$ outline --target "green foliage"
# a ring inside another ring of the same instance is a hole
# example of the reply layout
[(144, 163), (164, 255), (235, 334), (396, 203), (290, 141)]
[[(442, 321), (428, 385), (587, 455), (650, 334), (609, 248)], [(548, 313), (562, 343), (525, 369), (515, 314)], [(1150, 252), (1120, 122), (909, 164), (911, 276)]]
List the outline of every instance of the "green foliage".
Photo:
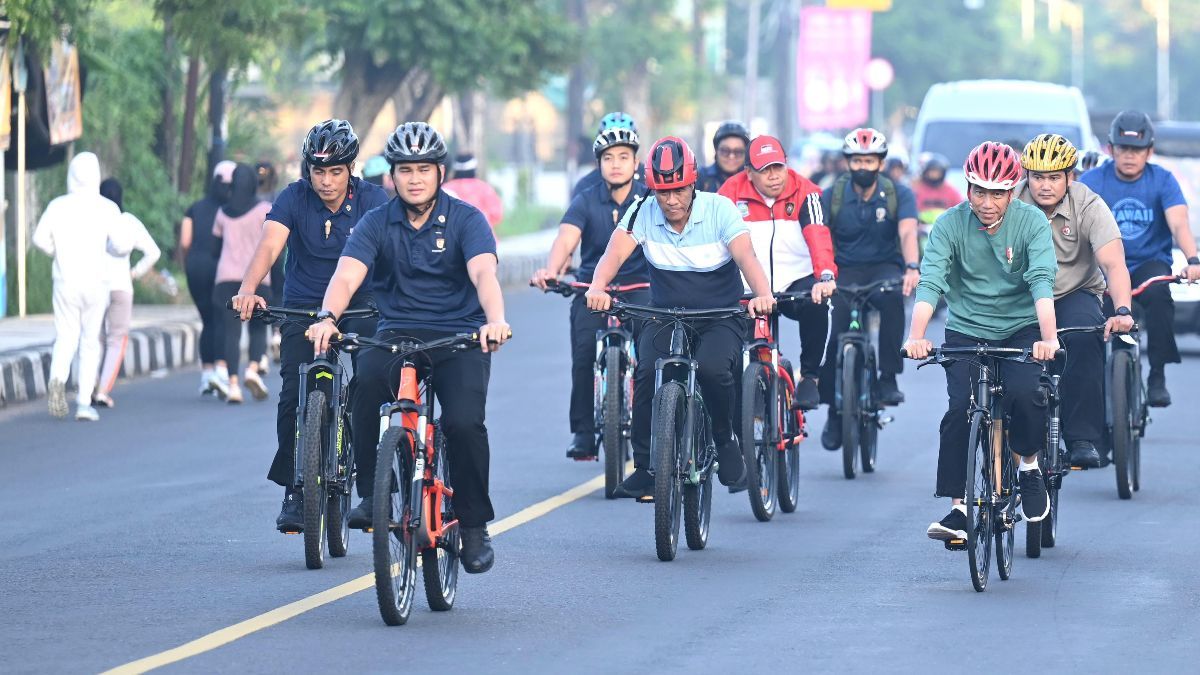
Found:
[(502, 221), (497, 225), (496, 232), (497, 236), (501, 238), (534, 232), (555, 226), (562, 212), (561, 208), (543, 206), (525, 203), (518, 204), (512, 209), (506, 212)]
[(73, 39), (77, 40), (86, 33), (86, 18), (95, 0), (5, 0), (0, 7), (0, 13), (6, 14), (12, 25), (12, 31), (20, 36), (28, 38), (38, 45), (45, 46), (61, 36), (65, 28), (70, 29)]
[(270, 0), (239, 0), (235, 2), (214, 2), (203, 0), (154, 0), (155, 9), (160, 17), (171, 16), (173, 32), (187, 52), (235, 68), (243, 67), (253, 61), (265, 44), (280, 33), (280, 24), (296, 22), (297, 4)]
[[(27, 314), (45, 314), (52, 313), (52, 260), (38, 249), (31, 247), (26, 255), (26, 296)], [(19, 312), (15, 242), (10, 241), (6, 248), (7, 262), (6, 287), (7, 299), (6, 315), (15, 317)]]

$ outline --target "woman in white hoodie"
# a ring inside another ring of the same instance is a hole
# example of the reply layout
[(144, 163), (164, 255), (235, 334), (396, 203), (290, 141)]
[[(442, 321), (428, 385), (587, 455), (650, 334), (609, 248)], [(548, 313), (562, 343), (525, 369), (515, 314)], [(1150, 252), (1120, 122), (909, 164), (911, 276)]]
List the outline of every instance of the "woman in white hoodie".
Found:
[(68, 412), (64, 389), (77, 351), (80, 359), (76, 419), (94, 421), (99, 417), (90, 403), (100, 368), (100, 333), (109, 299), (108, 267), (113, 256), (128, 254), (132, 247), (119, 226), (120, 212), (115, 204), (99, 194), (101, 174), (97, 156), (89, 151), (75, 155), (68, 168), (67, 194), (57, 197), (48, 204), (39, 221), (32, 239), (33, 244), (53, 258), (53, 301), (56, 336), (52, 354), (48, 392), (48, 408), (53, 417), (64, 418)]

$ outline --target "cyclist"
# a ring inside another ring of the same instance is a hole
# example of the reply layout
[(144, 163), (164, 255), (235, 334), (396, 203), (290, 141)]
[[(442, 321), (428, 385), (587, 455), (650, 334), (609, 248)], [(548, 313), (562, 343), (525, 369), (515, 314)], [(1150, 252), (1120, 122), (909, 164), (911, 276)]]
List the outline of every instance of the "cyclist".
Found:
[[(286, 246), (287, 251), (284, 305), (298, 309), (318, 309), (347, 237), (365, 213), (387, 201), (383, 189), (351, 175), (359, 149), (359, 141), (349, 122), (333, 118), (311, 127), (300, 150), (308, 175), (290, 184), (279, 194), (268, 213), (256, 251), (232, 304), (248, 320), (255, 307), (266, 307), (266, 301), (254, 292)], [(281, 384), (277, 415), (277, 450), (267, 477), (285, 489), (284, 503), (276, 523), (280, 532), (300, 532), (303, 527), (302, 491), (294, 488), (294, 450), (299, 390), (299, 366), (312, 361), (312, 350), (302, 327), (286, 323), (281, 329)], [(370, 506), (365, 500), (350, 512), (351, 527), (367, 527), (370, 519)], [(343, 324), (344, 329), (367, 335), (374, 333), (374, 320), (357, 320)], [(366, 307), (370, 299), (366, 290), (356, 294), (351, 305), (356, 308)]]
[(829, 310), (824, 301), (834, 293), (838, 269), (834, 259), (834, 251), (823, 213), (820, 191), (817, 186), (787, 166), (787, 158), (781, 142), (775, 137), (760, 134), (750, 144), (747, 168), (726, 181), (718, 193), (733, 201), (749, 229), (756, 256), (765, 268), (772, 290), (811, 293), (812, 301), (782, 303), (781, 312), (798, 323), (802, 348), (795, 393), (797, 406), (813, 410), (818, 404), (817, 380), (824, 356), (829, 327)]
[[(963, 168), (969, 185), (967, 201), (940, 215), (931, 233), (918, 284), (909, 337), (905, 347), (910, 358), (926, 359), (933, 345), (924, 335), (938, 299), (945, 294), (949, 309), (945, 341), (948, 346), (967, 346), (985, 343), (998, 347), (1032, 347), (1033, 358), (1050, 361), (1059, 347), (1054, 313), (1053, 288), (1057, 265), (1047, 219), (1038, 208), (1014, 199), (1014, 188), (1021, 176), (1020, 157), (1010, 146), (988, 140), (971, 151)], [(1049, 513), (1049, 500), (1036, 456), (1045, 440), (1044, 401), (1040, 395), (1038, 370), (1023, 364), (1002, 363), (1006, 405), (1013, 417), (1008, 429), (1012, 449), (1021, 456), (1018, 478), (1023, 514), (1031, 522), (1041, 521)], [(965, 360), (946, 365), (948, 410), (941, 423), (936, 496), (953, 498), (953, 508), (945, 518), (928, 526), (928, 537), (939, 540), (966, 538), (967, 521), (963, 499), (965, 491), (969, 410), (973, 369)]]
[(896, 184), (907, 186), (909, 181), (908, 170), (908, 166), (905, 159), (897, 156), (898, 157), (889, 157), (884, 160), (882, 173)]
[[(736, 306), (744, 292), (739, 269), (756, 293), (749, 306), (752, 315), (770, 312), (775, 303), (765, 274), (754, 253), (747, 227), (732, 202), (722, 196), (697, 191), (696, 159), (684, 140), (668, 136), (653, 144), (646, 161), (647, 186), (654, 191), (654, 199), (642, 200), (626, 213), (594, 271), (586, 302), (591, 310), (608, 310), (612, 299), (605, 291), (623, 265), (640, 245), (648, 264), (653, 306), (701, 309)], [(732, 428), (733, 408), (736, 399), (734, 367), (740, 367), (744, 326), (738, 318), (696, 324), (698, 343), (692, 352), (699, 365), (697, 379), (704, 394), (720, 459), (719, 479), (727, 487), (742, 484), (745, 474), (741, 450)], [(618, 488), (617, 495), (638, 498), (653, 494), (654, 479), (650, 471), (650, 432), (656, 360), (669, 353), (669, 331), (643, 330), (637, 345), (639, 357), (634, 376), (632, 435), (636, 470)]]
[[(639, 142), (636, 132), (624, 127), (613, 127), (598, 133), (593, 145), (593, 152), (605, 183), (585, 190), (573, 199), (561, 223), (545, 267), (535, 272), (531, 282), (544, 290), (547, 280), (560, 278), (559, 272), (569, 263), (575, 249), (581, 246), (581, 262), (575, 277), (580, 281), (590, 283), (596, 266), (621, 217), (635, 201), (644, 198), (648, 191), (644, 183), (634, 180)], [(596, 458), (593, 366), (596, 359), (596, 331), (606, 327), (605, 317), (588, 311), (582, 295), (573, 299), (570, 312), (572, 368), (569, 422), (573, 438), (566, 455), (578, 461)], [(642, 251), (635, 251), (617, 272), (613, 282), (622, 285), (648, 282), (648, 272)], [(625, 301), (645, 305), (650, 297), (648, 291), (640, 290), (626, 294)]]
[[(497, 275), (496, 243), (485, 217), (478, 209), (444, 192), (446, 146), (440, 132), (422, 121), (400, 124), (388, 139), (385, 153), (398, 196), (364, 217), (347, 243), (325, 295), (318, 321), (308, 331), (317, 352), (326, 348), (330, 337), (339, 332), (335, 319), (346, 309), (374, 266), (373, 293), (380, 310), (379, 339), (394, 341), (403, 336), (426, 341), (477, 330), (482, 347), (478, 350), (431, 353), (430, 357), (454, 491), (453, 507), (460, 524), (462, 565), (469, 574), (489, 571), (495, 559), (486, 525), (495, 516), (488, 493), (490, 452), (485, 413), (493, 341), (503, 344), (510, 334)], [(381, 350), (368, 350), (359, 355), (358, 390), (353, 406), (353, 433), (359, 461), (358, 494), (369, 495), (374, 483), (376, 446), (380, 432), (379, 406), (393, 399), (400, 378), (395, 355)]]
[[(873, 128), (859, 128), (845, 136), (843, 149), (849, 168), (821, 198), (829, 219), (840, 277), (845, 284), (864, 284), (904, 276), (903, 289), (874, 293), (870, 300), (880, 317), (878, 362), (881, 404), (898, 405), (905, 400), (895, 378), (904, 368), (899, 353), (904, 334), (904, 296), (910, 295), (920, 280), (916, 209), (912, 190), (880, 172), (889, 147), (883, 134)], [(833, 399), (840, 335), (850, 326), (850, 307), (835, 302), (821, 380), (821, 400), (830, 407), (821, 439), (823, 447), (833, 451), (841, 447), (841, 417)]]
[[(1039, 207), (1049, 220), (1058, 263), (1054, 293), (1057, 322), (1064, 326), (1088, 326), (1107, 323), (1105, 336), (1084, 333), (1066, 336), (1063, 341), (1069, 355), (1061, 377), (1062, 411), (1062, 436), (1068, 445), (1071, 465), (1096, 468), (1101, 465), (1100, 447), (1105, 436), (1104, 401), (1104, 341), (1110, 332), (1128, 332), (1133, 326), (1130, 283), (1120, 231), (1111, 212), (1102, 200), (1086, 186), (1072, 179), (1078, 151), (1069, 140), (1059, 134), (1041, 134), (1025, 145), (1021, 160), (1027, 176), (1015, 189), (1018, 199)], [(1117, 307), (1115, 316), (1105, 322), (1101, 301), (1107, 285)]]
[(460, 153), (455, 159), (453, 166), (453, 178), (445, 182), (444, 188), (449, 194), (469, 203), (479, 209), (485, 216), (493, 230), (503, 219), (503, 205), (497, 192), (489, 183), (476, 176), (478, 161), (472, 153)]
[(949, 161), (942, 155), (934, 153), (923, 153), (921, 159), (921, 173), (913, 184), (913, 188), (921, 235), (927, 236), (929, 227), (944, 210), (963, 202), (962, 194), (952, 185), (945, 181), (946, 173), (949, 167)]
[[(1134, 286), (1149, 278), (1172, 273), (1172, 240), (1180, 248), (1188, 262), (1183, 272), (1189, 281), (1200, 280), (1200, 261), (1195, 240), (1190, 230), (1187, 203), (1177, 181), (1169, 171), (1149, 161), (1153, 153), (1154, 127), (1146, 113), (1125, 110), (1115, 118), (1110, 128), (1109, 149), (1112, 160), (1084, 173), (1079, 180), (1098, 194), (1108, 204), (1120, 228), (1125, 248), (1125, 260)], [(1144, 313), (1143, 323), (1148, 334), (1147, 352), (1150, 368), (1147, 384), (1147, 404), (1156, 407), (1170, 406), (1171, 399), (1165, 380), (1165, 364), (1181, 362), (1174, 334), (1174, 306), (1169, 287), (1158, 285), (1146, 289), (1138, 298)]]
[[(636, 123), (630, 115), (619, 111), (607, 113), (600, 121), (597, 131), (597, 136), (611, 129), (624, 129), (636, 135), (638, 131)], [(577, 181), (571, 192), (572, 201), (581, 193), (593, 187), (605, 184), (601, 170), (597, 167)], [(594, 140), (584, 137), (580, 139), (581, 146), (594, 147)], [(639, 183), (643, 182), (635, 166), (634, 180)]]
[(717, 192), (729, 178), (741, 172), (744, 168), (750, 137), (748, 130), (741, 122), (731, 120), (723, 123), (717, 128), (712, 141), (715, 155), (714, 163), (699, 170), (697, 189), (706, 192)]

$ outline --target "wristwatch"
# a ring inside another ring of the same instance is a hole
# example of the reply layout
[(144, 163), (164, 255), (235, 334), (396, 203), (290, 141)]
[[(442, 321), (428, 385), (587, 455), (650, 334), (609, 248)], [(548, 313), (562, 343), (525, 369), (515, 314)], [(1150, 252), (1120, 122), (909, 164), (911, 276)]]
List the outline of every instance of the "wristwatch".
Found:
[(327, 310), (321, 310), (316, 316), (317, 321), (323, 321), (328, 319), (336, 323), (337, 319), (335, 315), (331, 311)]
[(920, 271), (920, 263), (910, 262), (906, 264), (906, 269), (909, 270)]
[(1200, 265), (1200, 256), (1193, 256), (1186, 259), (1187, 265)]
[(829, 272), (825, 272), (820, 275), (819, 280), (821, 282), (829, 282), (834, 280), (833, 274)]
[(1115, 313), (1119, 316), (1130, 316), (1131, 312), (1130, 308), (1126, 306), (1123, 306), (1116, 309)]

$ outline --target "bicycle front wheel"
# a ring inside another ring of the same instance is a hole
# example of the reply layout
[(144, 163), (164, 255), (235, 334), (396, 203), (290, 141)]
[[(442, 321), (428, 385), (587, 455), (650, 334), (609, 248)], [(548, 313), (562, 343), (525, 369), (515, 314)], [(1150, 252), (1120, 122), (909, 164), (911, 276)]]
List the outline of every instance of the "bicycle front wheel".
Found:
[(853, 480), (856, 476), (859, 455), (860, 409), (859, 391), (860, 368), (858, 347), (851, 343), (846, 343), (842, 350), (841, 396), (842, 454), (844, 478)]
[(968, 439), (966, 476), (964, 501), (968, 523), (966, 544), (972, 584), (976, 591), (984, 592), (988, 580), (993, 532), (992, 506), (991, 451), (991, 424), (984, 421), (984, 413), (978, 412), (972, 415)]
[(770, 388), (770, 376), (766, 365), (754, 361), (746, 369), (742, 377), (741, 416), (740, 439), (747, 471), (747, 491), (752, 511), (757, 520), (764, 522), (771, 520), (776, 509), (778, 451), (772, 442), (770, 430), (773, 421), (768, 414), (768, 396)]
[(302, 487), (303, 503), (305, 563), (308, 569), (319, 569), (323, 567), (326, 544), (327, 509), (328, 486), (325, 474), (324, 449), (326, 437), (326, 398), (324, 392), (316, 390), (310, 393), (306, 402), (303, 424)]
[(412, 611), (416, 580), (417, 550), (414, 531), (411, 526), (414, 506), (411, 495), (413, 448), (408, 430), (402, 427), (391, 427), (385, 432), (378, 446), (372, 506), (372, 535), (375, 585), (380, 614), (389, 627), (406, 623)]
[(863, 473), (873, 473), (876, 467), (878, 436), (879, 429), (878, 420), (879, 404), (878, 385), (873, 354), (868, 354), (866, 366), (862, 368), (861, 391), (861, 405), (859, 441), (861, 460), (861, 466)]
[(1135, 412), (1130, 395), (1131, 388), (1141, 386), (1133, 379), (1134, 366), (1131, 354), (1126, 349), (1114, 350), (1111, 374), (1112, 382), (1110, 394), (1113, 425), (1112, 432), (1113, 462), (1115, 466), (1117, 489), (1120, 499), (1131, 499), (1133, 490), (1133, 480), (1136, 463), (1136, 451), (1134, 445), (1134, 416)]
[(340, 431), (336, 438), (340, 447), (335, 447), (332, 460), (334, 470), (330, 474), (338, 477), (338, 485), (330, 487), (328, 501), (327, 530), (328, 534), (327, 538), (329, 551), (332, 558), (347, 556), (349, 544), (349, 513), (351, 505), (354, 459), (348, 415), (343, 412)]
[(603, 449), (605, 464), (605, 498), (614, 499), (616, 490), (625, 477), (627, 439), (624, 432), (625, 391), (620, 348), (611, 345), (605, 352), (604, 392), (602, 404), (603, 422), (601, 428)]
[[(801, 433), (799, 418), (800, 412), (792, 410), (794, 387), (789, 379), (777, 375), (779, 382), (778, 390), (779, 398), (777, 403), (778, 413), (783, 422), (782, 427), (785, 449), (777, 454), (777, 470), (778, 480), (777, 497), (780, 510), (786, 513), (793, 513), (798, 506), (799, 490), (799, 440)], [(791, 364), (786, 360), (780, 360), (780, 367), (787, 373), (792, 373)]]
[(1014, 555), (1015, 543), (1016, 512), (1017, 507), (1015, 478), (1016, 465), (1006, 442), (1001, 445), (999, 500), (995, 513), (997, 517), (994, 524), (997, 570), (1001, 581), (1010, 579)]
[[(452, 609), (456, 595), (460, 553), (460, 536), (457, 524), (447, 529), (430, 547), (423, 550), (421, 563), (426, 599), (430, 608), (435, 611), (447, 611)], [(439, 482), (449, 489), (450, 480), (444, 440), (439, 425), (435, 424), (433, 437), (434, 451), (434, 475), (435, 485)], [(430, 501), (429, 518), (440, 513), (440, 523), (451, 523), (454, 518), (451, 497), (444, 493), (439, 495), (430, 490), (425, 498)], [(439, 520), (427, 524), (432, 528)]]
[(656, 552), (661, 561), (671, 561), (676, 557), (682, 506), (683, 462), (691, 439), (686, 438), (684, 431), (686, 416), (687, 397), (682, 385), (676, 382), (665, 382), (656, 394), (652, 441), (655, 452), (654, 525)]

